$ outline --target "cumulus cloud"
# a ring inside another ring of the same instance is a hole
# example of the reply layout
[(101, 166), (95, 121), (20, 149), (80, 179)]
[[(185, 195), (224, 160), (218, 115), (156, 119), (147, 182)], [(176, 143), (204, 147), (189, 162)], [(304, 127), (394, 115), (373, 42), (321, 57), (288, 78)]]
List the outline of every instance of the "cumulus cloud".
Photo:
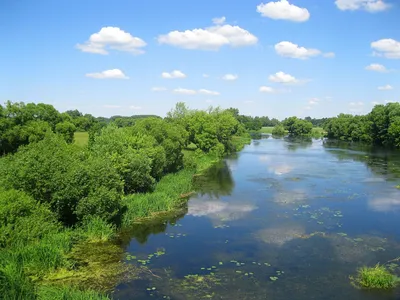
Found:
[(374, 12), (378, 12), (386, 10), (390, 8), (390, 5), (383, 0), (336, 0), (335, 3), (337, 7), (341, 10), (352, 10), (350, 11), (359, 10), (364, 10), (372, 13)]
[(152, 90), (154, 92), (160, 92), (165, 91), (168, 89), (164, 87), (153, 87)]
[(227, 74), (223, 76), (222, 79), (228, 81), (234, 81), (238, 79), (238, 75), (234, 74)]
[(119, 69), (113, 69), (111, 70), (107, 70), (100, 72), (94, 73), (90, 73), (86, 74), (86, 77), (89, 77), (97, 79), (130, 79)]
[(307, 59), (311, 57), (317, 56), (321, 54), (320, 50), (316, 49), (301, 47), (296, 44), (292, 43), (288, 41), (284, 41), (280, 42), (275, 45), (275, 50), (277, 54), (282, 56), (287, 57), (299, 59)]
[(390, 59), (400, 59), (400, 42), (393, 39), (382, 39), (371, 43), (371, 47), (377, 52), (373, 53), (378, 56), (383, 56)]
[(174, 89), (173, 92), (177, 94), (192, 95), (196, 94), (197, 92), (196, 90), (188, 89), (180, 88), (176, 88), (178, 89)]
[(277, 91), (273, 88), (268, 86), (261, 86), (259, 89), (260, 92), (265, 93), (274, 93)]
[(164, 72), (161, 74), (162, 78), (167, 79), (180, 79), (188, 77), (182, 72), (178, 70), (175, 70), (169, 73), (167, 72)]
[(181, 31), (172, 31), (167, 34), (158, 36), (158, 42), (161, 44), (166, 44), (185, 49), (195, 50), (193, 49), (206, 50), (218, 50), (223, 46), (240, 47), (253, 45), (258, 42), (258, 38), (246, 30), (238, 26), (234, 26), (226, 24), (213, 24), (215, 25), (207, 28), (199, 28), (191, 30)]
[(319, 104), (319, 101), (321, 101), (317, 98), (313, 98), (309, 100), (308, 104), (311, 105), (315, 105)]
[(281, 71), (273, 75), (270, 75), (269, 78), (270, 81), (278, 83), (283, 83), (288, 84), (299, 83), (299, 80), (297, 79), (293, 76), (285, 73)]
[(210, 75), (206, 74), (201, 75), (204, 77), (202, 78), (209, 78), (209, 76)]
[(394, 88), (390, 85), (386, 85), (384, 86), (380, 86), (379, 85), (378, 90), (391, 90)]
[(224, 17), (217, 18), (213, 18), (212, 21), (214, 24), (219, 25), (224, 24), (226, 20), (226, 17), (222, 16)]
[(367, 70), (379, 72), (385, 73), (383, 72), (388, 72), (388, 71), (385, 66), (384, 66), (380, 64), (372, 63), (374, 64), (371, 64), (364, 68)]
[(220, 93), (216, 91), (213, 91), (205, 89), (200, 89), (198, 92), (199, 94), (212, 95), (216, 96), (220, 95)]
[(302, 22), (307, 21), (310, 17), (309, 11), (305, 8), (301, 8), (290, 3), (286, 0), (281, 0), (279, 1), (266, 3), (266, 4), (262, 3), (257, 6), (257, 10), (262, 16), (277, 20), (287, 20), (295, 22)]
[(133, 36), (129, 33), (124, 31), (117, 27), (103, 27), (99, 32), (92, 34), (86, 42), (82, 44), (77, 44), (76, 47), (82, 51), (92, 53), (105, 55), (109, 54), (108, 49), (120, 51), (129, 52), (133, 54), (141, 54), (145, 52), (141, 49), (147, 45), (142, 39)]

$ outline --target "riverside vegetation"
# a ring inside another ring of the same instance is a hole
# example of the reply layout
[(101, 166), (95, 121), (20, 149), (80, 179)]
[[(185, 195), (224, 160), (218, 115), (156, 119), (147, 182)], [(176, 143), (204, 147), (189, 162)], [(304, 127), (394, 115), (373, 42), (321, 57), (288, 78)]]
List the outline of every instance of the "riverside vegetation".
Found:
[[(129, 226), (137, 220), (160, 213), (179, 209), (192, 190), (192, 176), (206, 169), (225, 155), (240, 150), (250, 139), (242, 124), (228, 111), (212, 108), (207, 111), (190, 110), (181, 102), (164, 119), (152, 117), (127, 119), (119, 118), (102, 123), (89, 116), (83, 116), (75, 111), (60, 114), (51, 105), (15, 103), (8, 102), (4, 107), (0, 105), (0, 153), (4, 154), (0, 161), (0, 260), (0, 295), (5, 299), (101, 299), (106, 297), (85, 289), (84, 279), (79, 277), (87, 269), (94, 274), (93, 264), (90, 260), (82, 264), (75, 252), (88, 243), (106, 243), (112, 239), (120, 228)], [(76, 128), (89, 132), (89, 143), (72, 144)], [(78, 281), (69, 280), (67, 285), (60, 279), (77, 277)], [(91, 248), (103, 248), (97, 244)]]
[[(0, 105), (0, 152), (3, 156), (0, 160), (0, 278), (0, 294), (5, 299), (108, 299), (95, 291), (101, 291), (101, 287), (110, 284), (104, 277), (104, 273), (118, 280), (120, 273), (126, 271), (133, 276), (141, 270), (127, 269), (120, 264), (124, 254), (121, 249), (110, 243), (120, 233), (137, 221), (156, 217), (161, 214), (183, 210), (188, 197), (193, 191), (193, 176), (202, 172), (226, 155), (241, 150), (250, 140), (248, 130), (260, 130), (261, 126), (275, 126), (272, 133), (279, 136), (283, 135), (308, 137), (312, 136), (313, 126), (323, 126), (328, 137), (349, 141), (356, 140), (373, 143), (396, 146), (396, 130), (398, 105), (377, 106), (368, 116), (340, 115), (336, 118), (319, 120), (292, 117), (280, 122), (274, 119), (241, 116), (236, 109), (223, 110), (211, 108), (206, 111), (190, 110), (181, 102), (164, 119), (154, 116), (98, 118), (75, 111), (60, 113), (50, 105), (15, 103), (7, 102), (4, 107)], [(397, 284), (396, 277), (388, 277), (387, 270), (363, 268), (354, 282), (363, 288), (389, 288)], [(353, 121), (361, 119), (364, 125), (356, 128)], [(357, 138), (359, 130), (365, 136), (370, 136), (375, 138)]]

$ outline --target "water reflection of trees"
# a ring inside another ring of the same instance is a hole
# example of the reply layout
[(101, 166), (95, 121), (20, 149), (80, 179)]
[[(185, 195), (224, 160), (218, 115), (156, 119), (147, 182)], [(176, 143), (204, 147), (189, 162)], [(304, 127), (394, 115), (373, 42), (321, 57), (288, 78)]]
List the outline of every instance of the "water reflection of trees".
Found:
[(285, 142), (286, 141), (285, 145), (289, 151), (296, 151), (299, 149), (304, 149), (308, 148), (312, 146), (312, 138), (306, 137), (284, 137)]
[(124, 247), (126, 247), (134, 237), (140, 244), (145, 244), (151, 234), (157, 234), (165, 232), (169, 224), (174, 224), (186, 215), (188, 209), (187, 202), (184, 208), (175, 214), (171, 214), (167, 216), (160, 217), (155, 219), (140, 223), (134, 224), (130, 227), (125, 229), (119, 236), (121, 245)]
[(231, 171), (226, 162), (227, 161), (223, 161), (218, 163), (206, 171), (203, 175), (194, 177), (194, 186), (197, 193), (202, 196), (206, 195), (210, 197), (218, 198), (221, 196), (230, 195), (234, 187), (234, 181), (232, 177)]
[(329, 153), (333, 154), (338, 160), (349, 160), (364, 163), (375, 175), (382, 176), (389, 180), (396, 180), (400, 178), (400, 152), (391, 149), (380, 147), (375, 147), (356, 143), (352, 143), (328, 141), (324, 141), (323, 145)]

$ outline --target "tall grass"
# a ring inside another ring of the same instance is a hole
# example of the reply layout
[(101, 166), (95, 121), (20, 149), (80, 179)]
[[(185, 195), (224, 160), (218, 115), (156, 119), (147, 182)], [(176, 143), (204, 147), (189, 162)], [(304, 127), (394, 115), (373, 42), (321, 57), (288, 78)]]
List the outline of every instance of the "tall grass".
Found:
[(115, 234), (116, 229), (114, 225), (108, 223), (100, 217), (96, 216), (88, 219), (84, 221), (82, 228), (82, 234), (86, 237), (87, 241), (92, 243), (110, 241)]
[(363, 267), (359, 269), (356, 278), (351, 278), (354, 284), (359, 287), (367, 289), (391, 289), (395, 287), (399, 283), (399, 279), (388, 271), (385, 266), (377, 264), (376, 266), (372, 267)]
[(108, 297), (91, 290), (81, 290), (68, 286), (50, 286), (44, 285), (39, 288), (38, 293), (38, 299), (43, 300), (106, 300), (111, 299)]

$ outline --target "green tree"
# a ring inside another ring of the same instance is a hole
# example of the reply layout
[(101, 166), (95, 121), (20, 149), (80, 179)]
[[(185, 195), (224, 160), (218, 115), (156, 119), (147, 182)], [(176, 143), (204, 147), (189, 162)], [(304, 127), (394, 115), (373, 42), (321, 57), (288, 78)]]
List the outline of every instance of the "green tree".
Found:
[(309, 136), (311, 133), (313, 127), (311, 122), (300, 119), (296, 117), (289, 117), (283, 121), (283, 124), (285, 128), (289, 133), (290, 136)]
[(76, 128), (74, 124), (70, 122), (66, 121), (59, 123), (56, 125), (55, 132), (59, 134), (64, 138), (67, 143), (72, 143), (74, 139), (74, 134), (76, 130)]

